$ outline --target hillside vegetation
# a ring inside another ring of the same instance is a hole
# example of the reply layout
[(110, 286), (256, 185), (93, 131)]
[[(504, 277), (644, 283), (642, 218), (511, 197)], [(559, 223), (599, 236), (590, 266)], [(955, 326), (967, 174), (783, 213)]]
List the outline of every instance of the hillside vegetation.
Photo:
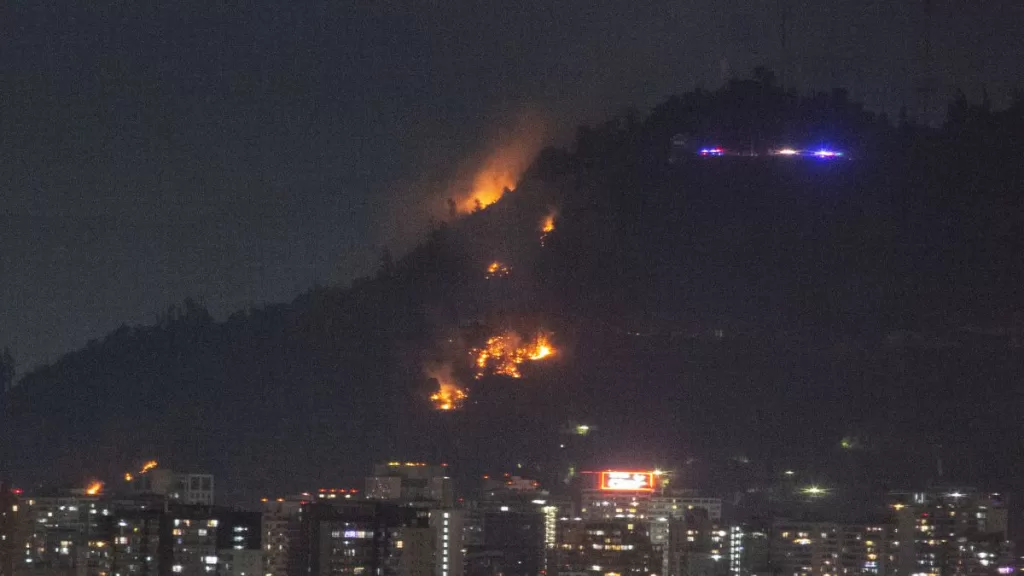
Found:
[[(28, 375), (3, 397), (2, 466), (23, 485), (119, 477), (137, 461), (154, 457), (171, 467), (212, 471), (226, 500), (239, 501), (360, 478), (374, 459), (411, 458), (457, 462), (464, 477), (519, 462), (534, 477), (557, 478), (559, 431), (570, 421), (596, 424), (601, 448), (592, 465), (691, 462), (687, 483), (709, 482), (729, 458), (748, 460), (741, 482), (759, 483), (780, 467), (815, 461), (820, 476), (854, 482), (868, 465), (878, 482), (901, 486), (933, 479), (937, 452), (942, 454), (947, 475), (969, 482), (1024, 476), (1015, 443), (1021, 431), (1024, 251), (1024, 101), (1003, 112), (960, 100), (950, 105), (950, 122), (939, 131), (875, 117), (838, 92), (803, 98), (784, 93), (763, 70), (753, 79), (671, 98), (644, 118), (632, 114), (581, 130), (572, 150), (544, 150), (516, 188), (491, 207), (437, 227), (417, 248), (349, 286), (316, 289), (289, 303), (242, 311), (219, 323), (191, 300), (168, 311), (156, 326), (125, 327)], [(477, 380), (471, 352), (494, 334), (549, 332), (558, 351), (548, 361), (523, 364), (520, 380), (490, 373)], [(826, 143), (849, 150), (848, 159), (834, 161), (766, 156), (703, 158), (672, 153), (671, 140), (678, 134), (692, 142), (764, 149), (777, 145)], [(435, 411), (428, 398), (437, 386), (428, 373), (443, 365), (470, 393), (460, 411)], [(488, 278), (486, 269), (495, 260), (508, 266), (508, 275)], [(858, 437), (859, 455), (838, 448), (842, 437)], [(544, 220), (553, 216), (554, 230), (542, 233)]]

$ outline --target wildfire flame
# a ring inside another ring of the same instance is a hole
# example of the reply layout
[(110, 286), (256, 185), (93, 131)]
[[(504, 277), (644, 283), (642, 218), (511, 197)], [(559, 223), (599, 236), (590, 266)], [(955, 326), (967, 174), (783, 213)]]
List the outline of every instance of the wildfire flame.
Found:
[(535, 115), (525, 114), (516, 120), (509, 131), (500, 138), (505, 142), (494, 148), (481, 167), (473, 176), (471, 188), (468, 194), (457, 195), (456, 201), (458, 212), (469, 213), (484, 209), (499, 200), (506, 191), (514, 191), (521, 176), (543, 144), (545, 133), (544, 121)]
[(493, 261), (488, 266), (485, 277), (490, 279), (508, 276), (511, 272), (511, 268), (507, 265), (499, 261)]
[(556, 213), (552, 210), (541, 220), (540, 227), (541, 234), (540, 239), (541, 245), (544, 246), (546, 241), (549, 236), (555, 229), (555, 219)]
[(85, 490), (85, 493), (88, 495), (93, 496), (101, 494), (104, 486), (104, 483), (100, 481), (92, 481)]
[(551, 356), (554, 354), (554, 349), (549, 340), (548, 336), (542, 333), (537, 335), (537, 336), (532, 344), (528, 357), (529, 360), (534, 361), (542, 360)]
[(140, 469), (139, 474), (144, 474), (150, 470), (154, 469), (158, 466), (158, 462), (155, 460), (150, 460), (143, 464), (142, 468)]
[(484, 347), (471, 350), (477, 370), (475, 378), (479, 379), (488, 374), (502, 375), (514, 378), (522, 378), (519, 366), (526, 361), (539, 361), (550, 357), (555, 353), (555, 349), (550, 340), (549, 334), (540, 331), (531, 341), (524, 344), (519, 334), (513, 331), (489, 338)]
[(461, 406), (468, 397), (466, 391), (459, 387), (451, 384), (441, 383), (438, 391), (429, 397), (436, 409), (444, 411), (455, 410), (461, 407)]
[(552, 214), (547, 216), (546, 216), (544, 220), (542, 221), (541, 230), (545, 235), (555, 230), (554, 215)]
[(426, 372), (429, 377), (437, 380), (439, 389), (429, 397), (436, 410), (449, 411), (459, 409), (468, 398), (468, 393), (458, 382), (452, 373), (452, 366), (446, 363), (427, 367)]

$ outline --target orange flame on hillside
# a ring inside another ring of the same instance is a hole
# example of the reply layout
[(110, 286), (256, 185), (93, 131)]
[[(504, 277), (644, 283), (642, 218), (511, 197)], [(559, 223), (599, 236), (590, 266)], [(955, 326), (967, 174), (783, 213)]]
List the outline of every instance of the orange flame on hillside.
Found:
[(555, 221), (556, 213), (553, 209), (541, 220), (540, 229), (541, 234), (540, 239), (541, 246), (544, 246), (546, 241), (549, 236), (555, 229)]
[(429, 397), (432, 402), (433, 402), (435, 409), (444, 411), (455, 410), (461, 407), (464, 401), (468, 398), (468, 394), (462, 389), (457, 386), (451, 384), (441, 383), (438, 391)]
[(543, 123), (537, 117), (522, 117), (514, 126), (511, 134), (506, 135), (503, 139), (505, 143), (495, 148), (472, 177), (471, 189), (467, 194), (458, 194), (455, 200), (460, 213), (469, 213), (481, 210), (495, 203), (508, 191), (514, 191), (520, 178), (542, 146), (544, 135)]
[(539, 333), (529, 348), (528, 357), (529, 360), (534, 361), (542, 360), (551, 356), (555, 353), (555, 351), (547, 335), (543, 333)]
[(427, 375), (438, 382), (439, 389), (429, 397), (436, 410), (449, 411), (459, 409), (468, 398), (468, 393), (458, 382), (452, 374), (451, 364), (440, 364), (426, 369)]
[(504, 277), (508, 276), (511, 272), (511, 268), (507, 265), (500, 261), (494, 261), (489, 264), (485, 276), (488, 279)]
[(144, 463), (139, 472), (139, 474), (144, 474), (149, 471), (157, 467), (159, 463), (155, 460), (151, 460)]
[(477, 370), (475, 378), (479, 379), (488, 374), (502, 375), (517, 379), (523, 377), (518, 366), (527, 361), (538, 361), (551, 357), (556, 351), (547, 333), (540, 332), (530, 341), (524, 344), (520, 335), (512, 330), (505, 333), (489, 338), (484, 347), (471, 350)]
[(104, 485), (104, 483), (100, 481), (92, 481), (85, 490), (85, 494), (92, 496), (101, 495)]

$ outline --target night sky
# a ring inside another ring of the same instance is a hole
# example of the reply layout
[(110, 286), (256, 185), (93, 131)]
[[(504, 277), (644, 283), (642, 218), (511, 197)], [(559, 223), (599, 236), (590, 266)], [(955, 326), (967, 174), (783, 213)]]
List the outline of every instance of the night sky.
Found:
[[(853, 97), (894, 117), (902, 104), (912, 102), (914, 78), (924, 74), (925, 1), (625, 0), (482, 2), (218, 2), (16, 2), (0, 18), (2, 89), (0, 104), (0, 345), (11, 345), (23, 372), (122, 324), (151, 323), (159, 310), (192, 295), (219, 317), (248, 304), (289, 300), (315, 283), (345, 282), (372, 269), (385, 244), (400, 252), (426, 226), (428, 210), (456, 177), (509, 137), (524, 116), (542, 124), (547, 138), (564, 142), (578, 123), (599, 120), (632, 104), (643, 109), (671, 94), (700, 85), (711, 88), (760, 64), (774, 69), (802, 89), (847, 86)], [(1017, 0), (987, 0), (977, 3), (932, 0), (932, 73), (947, 91), (957, 86), (976, 99), (985, 85), (997, 107), (1024, 84), (1024, 5)], [(780, 6), (789, 6), (789, 58), (780, 51)]]

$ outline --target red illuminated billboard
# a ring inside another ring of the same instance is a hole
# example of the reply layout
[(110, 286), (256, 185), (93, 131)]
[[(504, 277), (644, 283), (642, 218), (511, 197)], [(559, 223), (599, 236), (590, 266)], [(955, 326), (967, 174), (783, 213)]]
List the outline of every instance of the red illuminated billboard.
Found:
[(632, 491), (651, 492), (655, 490), (655, 473), (652, 471), (602, 471), (600, 474), (600, 489), (608, 491)]

